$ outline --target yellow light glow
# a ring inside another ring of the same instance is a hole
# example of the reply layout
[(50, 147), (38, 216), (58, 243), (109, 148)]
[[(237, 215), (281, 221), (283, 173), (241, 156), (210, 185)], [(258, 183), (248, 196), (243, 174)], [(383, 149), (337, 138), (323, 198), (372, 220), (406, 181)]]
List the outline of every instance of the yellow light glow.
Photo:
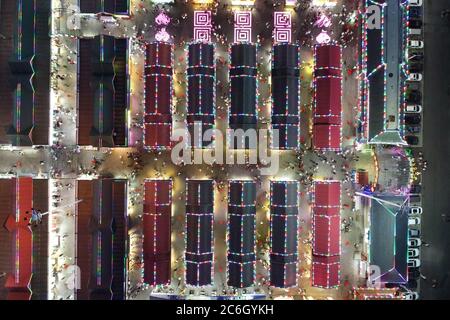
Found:
[(288, 7), (293, 7), (297, 5), (297, 0), (286, 0), (285, 2), (285, 6)]
[(309, 61), (304, 64), (304, 72), (308, 75), (312, 75), (314, 70), (314, 61), (312, 60)]
[(254, 4), (254, 0), (232, 0), (232, 6), (253, 6)]
[(193, 0), (193, 4), (208, 4), (213, 3), (213, 0)]
[(312, 5), (315, 6), (319, 6), (332, 7), (336, 6), (337, 3), (336, 0), (313, 0)]

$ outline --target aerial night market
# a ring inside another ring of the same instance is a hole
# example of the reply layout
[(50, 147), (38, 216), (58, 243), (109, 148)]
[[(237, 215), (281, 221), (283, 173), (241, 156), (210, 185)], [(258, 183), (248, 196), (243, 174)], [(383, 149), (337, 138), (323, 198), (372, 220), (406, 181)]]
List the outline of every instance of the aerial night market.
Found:
[(187, 300), (220, 300), (226, 303), (252, 303), (248, 305), (228, 304), (225, 313), (263, 315), (274, 310), (258, 303), (277, 300), (450, 300), (450, 166), (450, 0), (0, 0), (0, 300), (112, 300), (185, 301), (172, 314), (210, 316), (219, 310), (191, 306)]

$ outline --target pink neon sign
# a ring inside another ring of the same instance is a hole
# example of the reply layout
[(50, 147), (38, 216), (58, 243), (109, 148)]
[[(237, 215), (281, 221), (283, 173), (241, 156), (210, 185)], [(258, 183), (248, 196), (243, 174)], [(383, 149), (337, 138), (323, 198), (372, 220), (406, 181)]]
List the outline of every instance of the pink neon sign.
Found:
[(251, 30), (252, 26), (252, 15), (251, 11), (236, 11), (234, 14), (234, 42), (251, 42), (252, 34)]
[(275, 42), (279, 43), (280, 42), (291, 42), (292, 32), (291, 24), (292, 26), (291, 13), (289, 12), (275, 12), (274, 15), (274, 38)]
[(194, 41), (205, 42), (210, 42), (211, 40), (211, 32), (212, 26), (211, 11), (194, 11)]

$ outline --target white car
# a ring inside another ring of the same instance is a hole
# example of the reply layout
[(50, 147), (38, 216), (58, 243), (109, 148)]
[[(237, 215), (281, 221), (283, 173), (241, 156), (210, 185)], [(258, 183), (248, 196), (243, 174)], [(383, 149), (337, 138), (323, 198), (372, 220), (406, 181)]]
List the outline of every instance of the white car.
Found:
[(403, 295), (404, 299), (407, 300), (418, 300), (419, 298), (419, 294), (416, 292), (408, 291), (410, 292), (405, 292)]
[(410, 207), (409, 212), (410, 215), (418, 215), (422, 214), (422, 207), (416, 206), (414, 207)]
[(422, 79), (423, 78), (421, 73), (409, 73), (408, 75), (408, 79), (406, 80), (411, 81), (421, 81)]
[(419, 238), (409, 238), (408, 241), (408, 246), (411, 247), (419, 247), (421, 244), (421, 239)]
[(405, 112), (408, 113), (421, 113), (422, 111), (422, 106), (420, 105), (407, 105), (405, 109)]
[(409, 40), (407, 43), (407, 47), (417, 49), (422, 49), (424, 46), (424, 42), (421, 40)]
[(408, 258), (408, 267), (411, 268), (417, 268), (421, 266), (421, 263), (419, 259), (415, 258)]
[(423, 2), (423, 0), (410, 0), (408, 1), (410, 6), (422, 6)]
[(420, 217), (412, 217), (414, 218), (409, 218), (408, 221), (408, 225), (411, 226), (419, 225), (421, 224), (421, 220)]
[(410, 248), (412, 249), (408, 249), (408, 258), (415, 258), (419, 257), (420, 251), (419, 253), (419, 249), (415, 248)]
[[(416, 236), (416, 238), (420, 237), (420, 231), (417, 229), (409, 229), (409, 237), (411, 238), (415, 238)], [(419, 238), (418, 240), (420, 240)]]
[(422, 29), (416, 28), (408, 28), (408, 31), (410, 35), (421, 35), (422, 31)]

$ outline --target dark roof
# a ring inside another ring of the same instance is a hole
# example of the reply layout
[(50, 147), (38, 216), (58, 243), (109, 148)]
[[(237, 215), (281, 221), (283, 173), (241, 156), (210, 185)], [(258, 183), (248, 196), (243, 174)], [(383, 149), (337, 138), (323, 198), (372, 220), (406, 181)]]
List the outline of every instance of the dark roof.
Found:
[(228, 224), (228, 249), (227, 254), (228, 264), (228, 285), (241, 288), (251, 286), (254, 282), (254, 272), (256, 257), (254, 232), (255, 234), (256, 206), (256, 183), (253, 181), (240, 181), (234, 180), (229, 182)]
[(274, 54), (272, 70), (272, 90), (273, 94), (272, 117), (272, 129), (279, 129), (279, 149), (296, 149), (299, 145), (299, 124), (300, 120), (299, 111), (299, 103), (300, 99), (299, 90), (300, 79), (299, 66), (299, 50), (297, 45), (282, 43), (274, 46)]
[[(408, 219), (408, 214), (406, 204), (409, 198), (404, 196), (379, 194), (374, 196), (380, 200), (371, 199), (370, 228), (370, 241), (369, 258), (370, 264), (380, 267), (380, 273), (373, 276), (372, 280), (378, 280), (382, 283), (406, 283), (408, 275), (407, 270), (407, 261)], [(402, 205), (400, 208), (392, 204)], [(386, 201), (394, 203), (389, 205)]]
[(231, 48), (230, 84), (231, 90), (231, 101), (229, 117), (229, 127), (232, 129), (241, 129), (246, 130), (252, 128), (256, 129), (257, 121), (257, 112), (256, 108), (257, 102), (256, 96), (257, 90), (257, 86), (256, 49), (256, 45), (240, 43), (238, 44), (233, 44)]

